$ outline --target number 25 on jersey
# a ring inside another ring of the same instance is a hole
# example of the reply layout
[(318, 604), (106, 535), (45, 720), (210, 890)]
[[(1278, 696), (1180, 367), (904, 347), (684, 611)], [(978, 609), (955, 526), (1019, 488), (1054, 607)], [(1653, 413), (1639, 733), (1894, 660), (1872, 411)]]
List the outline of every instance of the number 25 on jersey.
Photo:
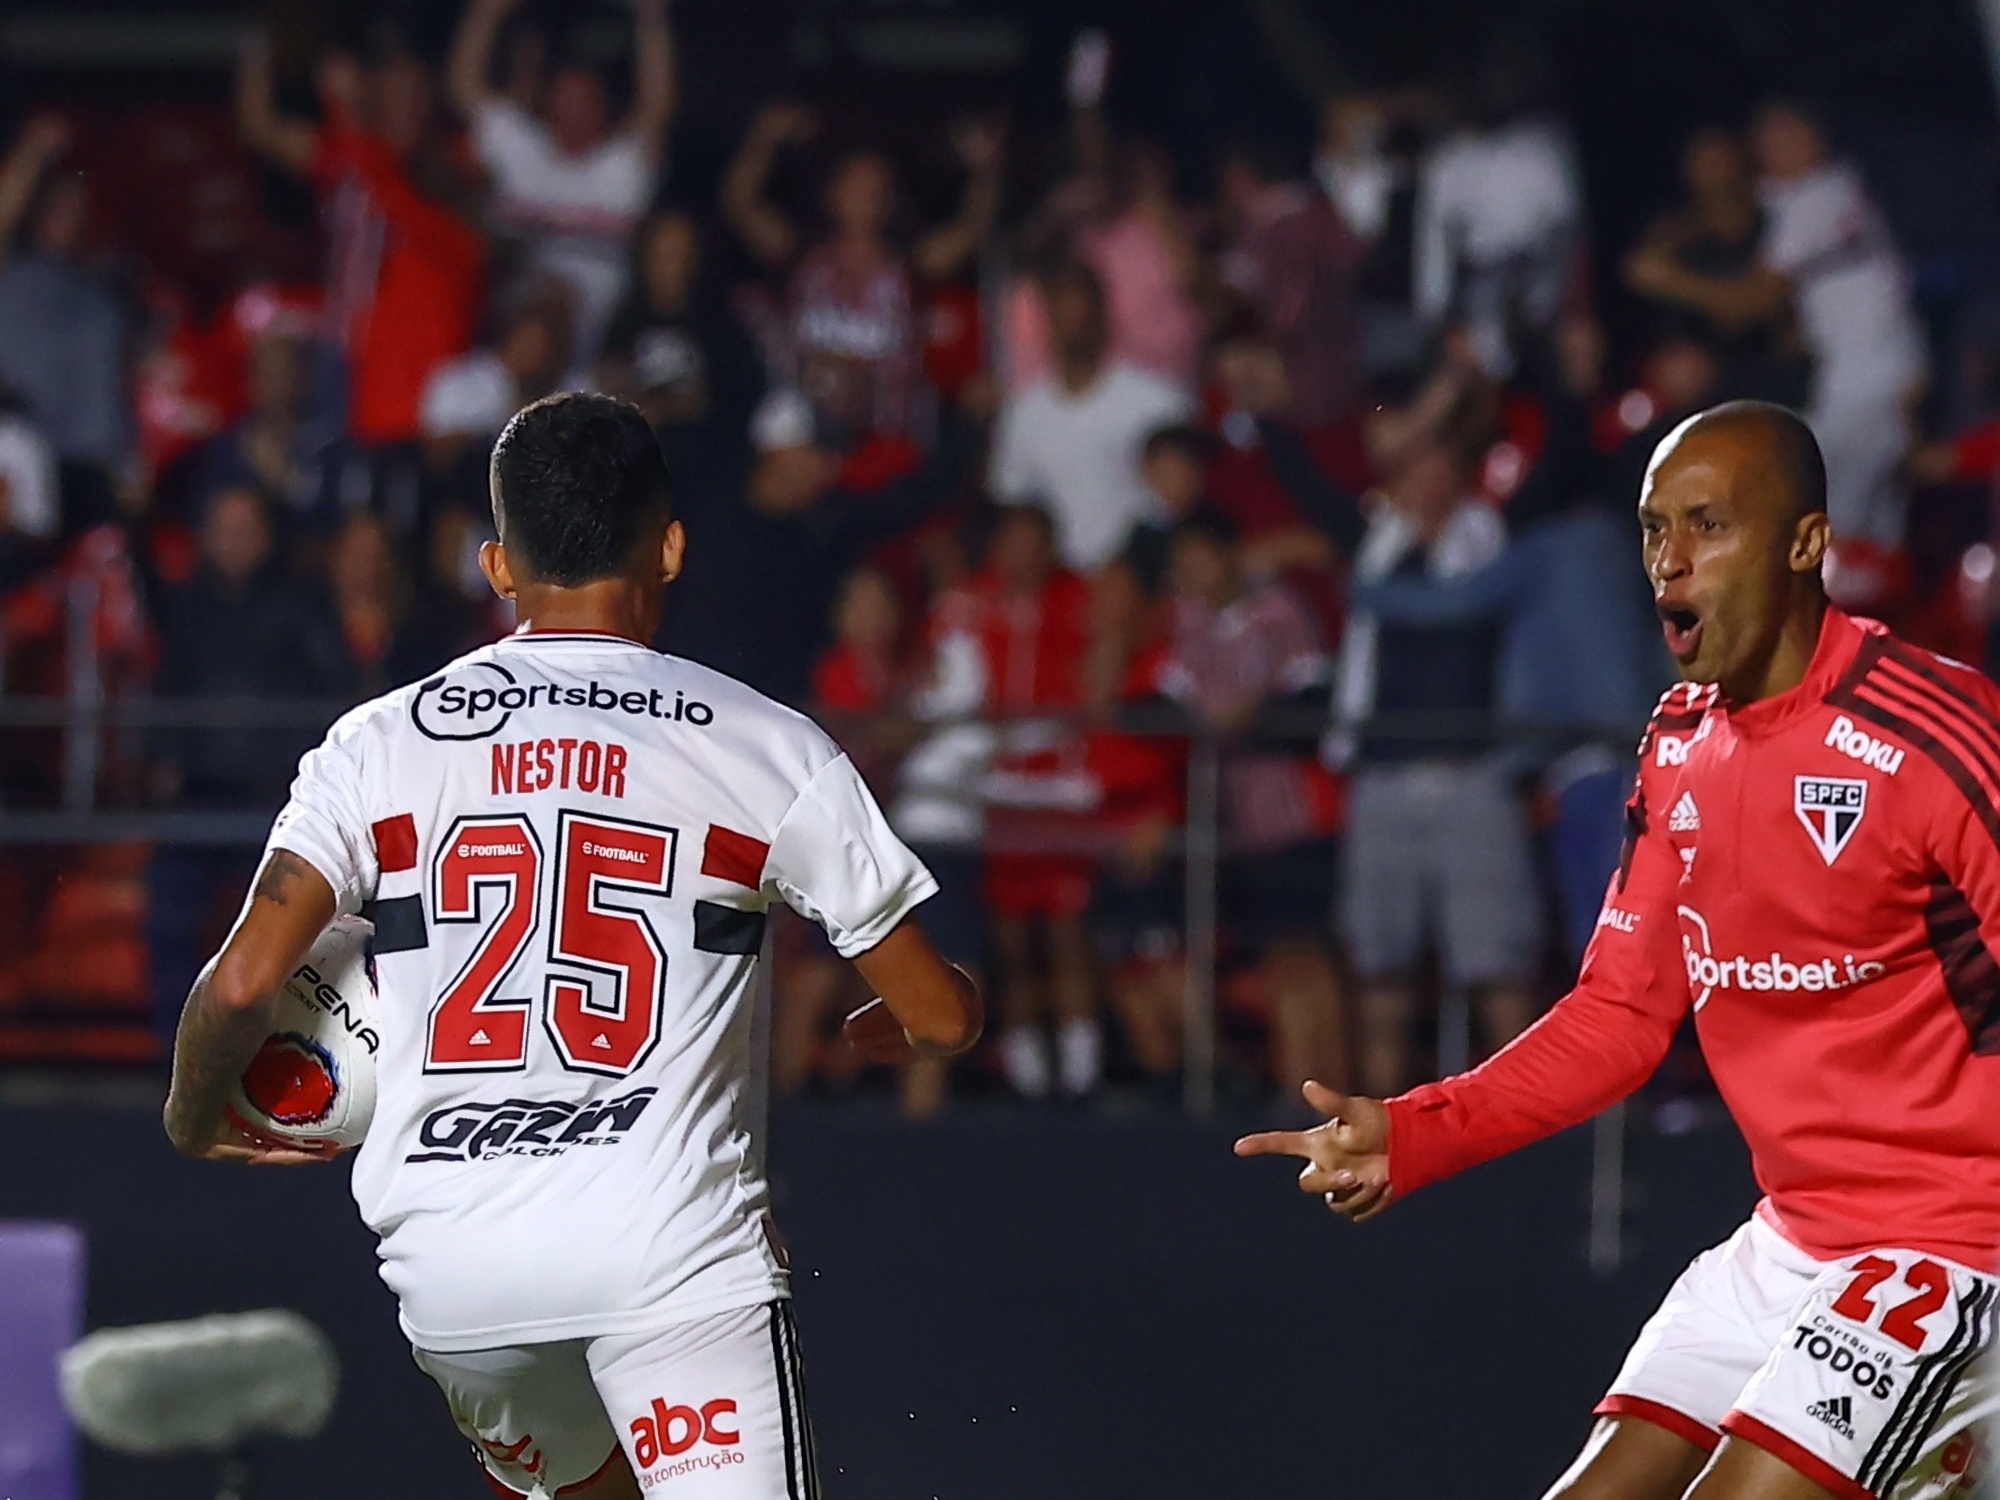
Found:
[[(668, 959), (652, 916), (672, 893), (678, 829), (562, 810), (559, 814), (552, 871), (535, 825), (524, 813), (461, 817), (438, 848), (429, 871), (428, 894), (434, 920), (443, 928), (466, 923), (480, 930), (471, 952), (431, 1007), (425, 1058), (426, 1072), (507, 1072), (526, 1067), (535, 1007), (565, 1068), (613, 1077), (629, 1075), (648, 1057), (660, 1035)], [(546, 924), (546, 949), (531, 955)]]

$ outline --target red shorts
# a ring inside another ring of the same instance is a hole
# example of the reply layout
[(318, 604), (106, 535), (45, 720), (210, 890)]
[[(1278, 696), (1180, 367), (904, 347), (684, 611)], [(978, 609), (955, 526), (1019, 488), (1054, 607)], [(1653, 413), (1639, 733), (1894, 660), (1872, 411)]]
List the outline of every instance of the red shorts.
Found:
[(988, 855), (981, 886), (984, 898), (995, 915), (1010, 917), (1076, 917), (1089, 908), (1095, 865), (1091, 859), (1074, 856), (1009, 853)]

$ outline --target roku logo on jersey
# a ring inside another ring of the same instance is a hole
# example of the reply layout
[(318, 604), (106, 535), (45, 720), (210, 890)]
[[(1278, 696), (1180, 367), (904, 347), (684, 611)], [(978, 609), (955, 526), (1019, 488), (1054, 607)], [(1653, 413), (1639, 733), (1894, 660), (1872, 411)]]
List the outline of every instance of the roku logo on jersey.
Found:
[(714, 721), (713, 708), (679, 690), (614, 688), (594, 680), (581, 684), (521, 683), (508, 668), (492, 661), (466, 667), (452, 678), (438, 677), (423, 684), (411, 706), (412, 720), (419, 732), (432, 740), (461, 742), (491, 738), (505, 728), (515, 711), (561, 707), (704, 727)]
[(1897, 774), (1904, 760), (1906, 751), (1874, 737), (1859, 729), (1848, 716), (1840, 715), (1834, 719), (1823, 744), (1888, 775)]

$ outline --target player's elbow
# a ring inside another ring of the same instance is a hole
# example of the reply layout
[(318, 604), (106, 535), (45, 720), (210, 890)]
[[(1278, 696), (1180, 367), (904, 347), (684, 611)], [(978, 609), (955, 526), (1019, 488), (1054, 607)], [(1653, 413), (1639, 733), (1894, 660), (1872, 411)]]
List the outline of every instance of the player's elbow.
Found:
[(216, 1010), (231, 1014), (250, 1014), (269, 1007), (288, 977), (283, 967), (257, 955), (225, 951), (216, 960), (200, 983), (205, 1003)]
[(925, 1007), (916, 1024), (906, 1024), (906, 1030), (912, 1041), (927, 1055), (942, 1057), (956, 1056), (968, 1050), (978, 1042), (984, 1030), (983, 1004), (976, 987), (968, 975), (954, 967), (948, 971), (953, 981), (953, 992), (948, 998), (940, 997), (940, 1003)]

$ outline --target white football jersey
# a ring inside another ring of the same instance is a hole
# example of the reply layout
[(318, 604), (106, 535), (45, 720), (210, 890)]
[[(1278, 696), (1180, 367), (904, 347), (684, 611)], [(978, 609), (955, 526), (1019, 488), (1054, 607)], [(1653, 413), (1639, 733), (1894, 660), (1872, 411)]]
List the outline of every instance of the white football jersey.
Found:
[(269, 841), (319, 869), (347, 910), (374, 920), (382, 1028), (375, 1120), (355, 1162), (352, 1186), (413, 1343), (440, 1352), (629, 1332), (769, 1300), (788, 1285), (766, 1226), (766, 1190), (749, 1115), (753, 977), (768, 906), (780, 900), (822, 925), (843, 957), (870, 950), (937, 886), (888, 825), (851, 762), (812, 721), (715, 672), (611, 636), (539, 633), (512, 636), (347, 714), (306, 758)]

